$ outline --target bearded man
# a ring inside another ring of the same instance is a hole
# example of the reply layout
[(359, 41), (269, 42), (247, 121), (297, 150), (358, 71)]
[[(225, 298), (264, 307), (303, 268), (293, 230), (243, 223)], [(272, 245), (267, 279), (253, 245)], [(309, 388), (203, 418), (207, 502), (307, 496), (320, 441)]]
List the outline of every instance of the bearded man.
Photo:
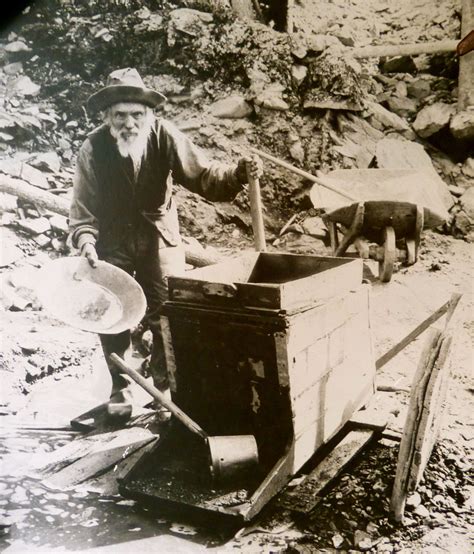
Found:
[[(153, 335), (153, 347), (149, 367), (155, 386), (162, 391), (169, 389), (159, 317), (161, 305), (167, 298), (166, 276), (183, 274), (185, 265), (184, 250), (180, 236), (177, 212), (172, 193), (173, 180), (212, 201), (227, 201), (233, 199), (247, 181), (247, 169), (255, 179), (261, 176), (262, 161), (256, 157), (240, 159), (237, 165), (227, 165), (207, 160), (192, 142), (170, 122), (156, 117), (153, 109), (166, 99), (161, 93), (146, 87), (136, 69), (124, 68), (111, 73), (105, 86), (88, 99), (88, 108), (103, 113), (103, 124), (92, 132), (81, 147), (78, 157), (70, 213), (70, 231), (72, 243), (94, 268), (99, 258), (119, 267), (134, 276), (143, 289), (147, 300), (147, 313), (145, 319)], [(109, 358), (112, 352), (124, 358), (131, 347), (130, 331), (115, 335), (99, 335), (112, 380), (112, 389), (108, 409), (110, 415), (130, 416), (132, 407), (128, 377), (121, 375)]]

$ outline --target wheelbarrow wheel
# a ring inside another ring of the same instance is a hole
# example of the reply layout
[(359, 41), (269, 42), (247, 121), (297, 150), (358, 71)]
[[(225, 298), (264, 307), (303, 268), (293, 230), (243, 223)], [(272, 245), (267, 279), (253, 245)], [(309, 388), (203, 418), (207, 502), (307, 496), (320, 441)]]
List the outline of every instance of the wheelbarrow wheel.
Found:
[(392, 275), (397, 255), (395, 231), (394, 231), (393, 227), (386, 227), (384, 230), (383, 260), (379, 261), (379, 278), (381, 282), (389, 282)]

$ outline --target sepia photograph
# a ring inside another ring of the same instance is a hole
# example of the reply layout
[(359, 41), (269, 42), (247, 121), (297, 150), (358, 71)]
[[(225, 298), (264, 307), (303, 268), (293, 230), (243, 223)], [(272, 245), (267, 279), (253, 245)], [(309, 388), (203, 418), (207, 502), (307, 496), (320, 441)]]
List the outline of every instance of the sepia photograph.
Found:
[(0, 26), (0, 553), (178, 554), (471, 553), (474, 498), (473, 314), (474, 172), (474, 0), (22, 0), (3, 13)]

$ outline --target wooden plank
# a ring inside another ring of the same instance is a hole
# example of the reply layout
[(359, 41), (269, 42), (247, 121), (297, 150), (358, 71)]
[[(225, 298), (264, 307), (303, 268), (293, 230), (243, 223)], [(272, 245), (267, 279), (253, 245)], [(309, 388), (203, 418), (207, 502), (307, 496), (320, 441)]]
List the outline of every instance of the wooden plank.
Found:
[(442, 333), (437, 329), (432, 329), (424, 346), (414, 378), (406, 419), (399, 451), (395, 480), (391, 500), (391, 511), (396, 521), (402, 521), (408, 490), (411, 467), (415, 454), (415, 447), (417, 439), (417, 431), (425, 400), (425, 395), (434, 365), (440, 351), (442, 340)]
[(389, 407), (381, 407), (379, 406), (382, 396), (379, 394), (373, 397), (372, 401), (366, 409), (362, 409), (354, 413), (349, 422), (353, 426), (357, 428), (362, 428), (380, 431), (384, 430), (386, 428), (391, 415)]
[(415, 441), (415, 454), (410, 472), (407, 491), (409, 494), (415, 490), (419, 483), (423, 474), (440, 431), (444, 412), (444, 408), (451, 370), (450, 364), (446, 363), (448, 358), (452, 341), (452, 337), (443, 335), (441, 341), (440, 350), (428, 383), (424, 399), (421, 416), (420, 415)]
[[(36, 456), (34, 454), (30, 462), (30, 467), (32, 476), (46, 476), (60, 470), (70, 464), (82, 457), (87, 455), (101, 439), (95, 435), (89, 437), (85, 437), (72, 441), (61, 448), (47, 453), (42, 453)], [(110, 438), (114, 433), (109, 433)]]
[[(103, 447), (81, 458), (53, 475), (41, 482), (46, 486), (53, 489), (68, 489), (93, 477), (105, 471), (116, 464), (139, 448), (155, 440), (156, 437), (150, 433), (148, 437), (138, 439), (134, 442), (117, 446), (113, 446), (109, 448)], [(113, 440), (111, 444), (115, 444)]]
[(414, 340), (432, 324), (445, 314), (448, 314), (447, 319), (447, 323), (448, 323), (462, 296), (461, 294), (456, 293), (451, 296), (449, 301), (445, 303), (432, 314), (422, 322), (405, 337), (379, 358), (376, 362), (376, 370), (380, 369)]
[(246, 521), (251, 520), (273, 496), (275, 496), (289, 481), (291, 477), (292, 465), (294, 454), (294, 444), (291, 444), (287, 452), (280, 458), (266, 477), (253, 494), (249, 501), (241, 505), (236, 507), (238, 511)]
[(120, 460), (105, 473), (95, 478), (89, 479), (82, 483), (80, 488), (88, 491), (110, 496), (119, 494), (119, 480), (124, 478), (129, 471), (139, 462), (142, 457), (149, 453), (156, 443), (158, 437), (139, 448), (126, 457)]
[(322, 462), (309, 474), (305, 480), (294, 488), (285, 490), (279, 500), (279, 505), (294, 512), (303, 513), (308, 513), (317, 505), (320, 500), (320, 494), (344, 469), (347, 465), (368, 443), (374, 437), (374, 431), (366, 429), (364, 430), (356, 430), (350, 431)]
[(430, 334), (421, 355), (417, 371), (414, 378), (407, 417), (401, 441), (394, 485), (391, 500), (391, 511), (395, 519), (399, 521), (403, 520), (406, 497), (415, 490), (421, 479), (440, 430), (449, 381), (450, 373), (449, 354), (452, 341), (452, 333), (456, 327), (454, 313), (459, 303), (460, 295), (453, 295), (448, 309), (444, 331), (433, 329)]
[(138, 428), (125, 429), (99, 434), (92, 435), (74, 440), (62, 447), (49, 453), (43, 453), (32, 459), (30, 466), (33, 471), (38, 475), (44, 478), (55, 473), (72, 464), (78, 460), (91, 454), (111, 447), (124, 446), (146, 438), (151, 435), (149, 430)]

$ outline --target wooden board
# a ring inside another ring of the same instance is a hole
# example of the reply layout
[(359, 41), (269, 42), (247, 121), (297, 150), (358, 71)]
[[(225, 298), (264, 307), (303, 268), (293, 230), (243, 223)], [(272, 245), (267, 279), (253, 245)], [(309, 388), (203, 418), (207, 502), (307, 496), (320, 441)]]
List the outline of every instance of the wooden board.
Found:
[(149, 453), (156, 443), (157, 438), (142, 446), (139, 447), (129, 455), (121, 459), (115, 464), (111, 466), (109, 470), (105, 473), (87, 480), (81, 484), (81, 489), (100, 494), (110, 496), (119, 494), (119, 480), (124, 478), (139, 461), (144, 456)]
[[(390, 226), (394, 228), (397, 238), (403, 238), (414, 234), (416, 217), (416, 205), (408, 202), (390, 201), (381, 201), (365, 201), (365, 208), (364, 221), (361, 234), (369, 238), (373, 235), (381, 233), (385, 227)], [(354, 219), (358, 205), (358, 202), (353, 204), (339, 208), (329, 213), (327, 217), (331, 221), (342, 224), (346, 227), (350, 227)], [(440, 215), (428, 208), (424, 206), (424, 228), (434, 228), (444, 223), (444, 218)]]
[(407, 416), (401, 441), (393, 490), (391, 500), (391, 511), (396, 521), (403, 520), (406, 499), (416, 488), (422, 476), (439, 433), (450, 372), (450, 367), (447, 362), (451, 341), (450, 335), (437, 329), (432, 329), (422, 352), (416, 373), (413, 382)]
[(368, 443), (373, 437), (375, 432), (368, 429), (350, 431), (335, 447), (330, 453), (306, 478), (302, 483), (291, 489), (287, 488), (278, 500), (280, 506), (295, 512), (304, 513), (309, 513), (318, 503), (321, 499), (319, 495), (325, 487), (335, 479), (344, 469), (347, 465)]
[(37, 456), (33, 456), (30, 465), (32, 477), (47, 479), (65, 471), (69, 467), (82, 460), (90, 460), (91, 466), (95, 463), (92, 458), (95, 454), (97, 459), (104, 455), (104, 460), (108, 455), (108, 450), (119, 448), (125, 451), (129, 446), (133, 447), (152, 440), (155, 436), (149, 430), (135, 427), (115, 431), (92, 435), (76, 439), (56, 450), (48, 453), (42, 453)]
[(105, 471), (133, 453), (138, 449), (155, 440), (155, 436), (149, 433), (147, 437), (136, 438), (135, 442), (130, 442), (117, 446), (113, 445), (118, 443), (113, 441), (110, 447), (102, 446), (94, 451), (90, 452), (85, 456), (45, 479), (42, 483), (46, 486), (53, 489), (68, 489), (93, 477)]
[(419, 420), (415, 443), (416, 454), (414, 457), (409, 477), (408, 488), (408, 492), (413, 492), (418, 485), (422, 477), (440, 430), (442, 422), (447, 391), (449, 383), (450, 373), (450, 365), (446, 363), (449, 353), (453, 337), (443, 336), (441, 340), (439, 354), (434, 366), (430, 379), (427, 385), (421, 416)]

